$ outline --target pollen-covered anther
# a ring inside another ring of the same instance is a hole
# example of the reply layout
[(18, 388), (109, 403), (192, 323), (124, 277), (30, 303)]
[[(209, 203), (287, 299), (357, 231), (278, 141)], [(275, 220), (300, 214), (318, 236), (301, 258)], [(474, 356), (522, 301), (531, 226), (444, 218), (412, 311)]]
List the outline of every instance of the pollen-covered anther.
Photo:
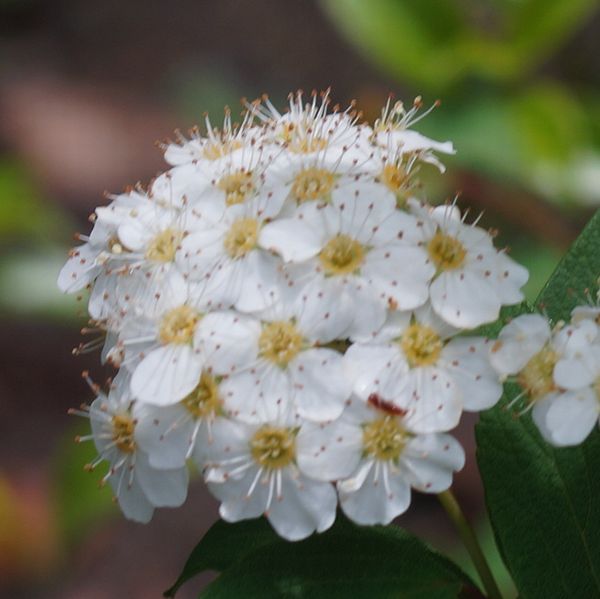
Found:
[(218, 386), (215, 378), (205, 371), (203, 371), (199, 382), (195, 389), (182, 400), (182, 404), (191, 415), (196, 419), (209, 417), (219, 411), (222, 403), (218, 390)]
[(136, 449), (136, 445), (134, 437), (135, 421), (129, 414), (117, 414), (112, 417), (112, 438), (115, 445), (118, 449), (124, 453), (133, 453)]
[(332, 191), (335, 181), (335, 175), (330, 171), (326, 169), (311, 167), (302, 170), (296, 175), (292, 184), (292, 195), (300, 202), (308, 201), (326, 198)]
[(400, 345), (411, 367), (416, 367), (427, 366), (436, 363), (444, 346), (443, 340), (432, 328), (418, 323), (414, 323), (407, 328), (402, 335)]
[(261, 466), (270, 470), (285, 468), (295, 459), (296, 450), (295, 435), (293, 429), (286, 428), (267, 425), (260, 428), (253, 436), (250, 441), (250, 449), (253, 459)]
[(381, 182), (387, 186), (389, 190), (396, 194), (397, 194), (405, 187), (409, 177), (408, 173), (399, 165), (387, 163), (384, 167), (380, 177)]
[(244, 256), (256, 247), (259, 229), (259, 224), (257, 220), (252, 218), (242, 218), (234, 222), (225, 236), (223, 243), (226, 252), (232, 258), (240, 258)]
[(347, 235), (343, 234), (338, 234), (327, 242), (327, 243), (321, 251), (319, 257), (326, 274), (333, 275), (338, 275), (349, 274), (358, 270), (363, 263), (367, 249), (359, 242)]
[(241, 148), (243, 145), (242, 141), (237, 139), (230, 140), (215, 140), (208, 143), (203, 147), (202, 156), (208, 160), (215, 161)]
[(461, 241), (456, 238), (439, 231), (438, 231), (429, 242), (427, 246), (427, 250), (431, 259), (437, 268), (442, 271), (458, 269), (464, 264), (466, 254), (466, 250)]
[(150, 260), (167, 263), (174, 260), (178, 247), (183, 237), (182, 233), (174, 229), (166, 229), (154, 237), (148, 246), (145, 257)]
[(393, 416), (386, 416), (363, 425), (363, 449), (366, 454), (383, 461), (394, 460), (398, 459), (402, 453), (407, 443), (410, 439), (410, 435), (402, 426), (398, 418)]
[(558, 354), (550, 347), (546, 346), (531, 358), (517, 376), (517, 380), (519, 384), (528, 394), (531, 400), (534, 401), (543, 397), (557, 388), (553, 376), (554, 368), (559, 358)]
[(217, 182), (216, 186), (225, 193), (227, 205), (242, 204), (255, 190), (255, 185), (253, 172), (245, 170), (241, 170), (236, 172), (225, 175)]
[(316, 152), (325, 149), (328, 145), (328, 140), (323, 137), (309, 135), (305, 136), (297, 135), (292, 135), (287, 147), (291, 152), (299, 154), (304, 154)]
[(286, 367), (290, 361), (294, 359), (301, 350), (303, 343), (303, 337), (293, 323), (282, 321), (277, 321), (268, 324), (264, 327), (258, 341), (259, 352), (262, 357), (281, 367)]
[(175, 344), (186, 344), (192, 341), (195, 332), (196, 326), (200, 319), (200, 314), (190, 306), (184, 305), (173, 309), (166, 314), (162, 319), (159, 329), (159, 335), (160, 341), (164, 344), (174, 343)]

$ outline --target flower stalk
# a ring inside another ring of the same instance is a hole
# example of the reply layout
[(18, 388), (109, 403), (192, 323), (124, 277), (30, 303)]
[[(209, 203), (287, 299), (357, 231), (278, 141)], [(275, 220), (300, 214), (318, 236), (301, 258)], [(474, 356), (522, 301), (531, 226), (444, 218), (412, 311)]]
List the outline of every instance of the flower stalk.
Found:
[(489, 599), (502, 599), (502, 595), (497, 584), (474, 531), (467, 519), (452, 491), (449, 489), (438, 494), (438, 498), (442, 506), (457, 529), (464, 545), (467, 550), (478, 573), (486, 593)]

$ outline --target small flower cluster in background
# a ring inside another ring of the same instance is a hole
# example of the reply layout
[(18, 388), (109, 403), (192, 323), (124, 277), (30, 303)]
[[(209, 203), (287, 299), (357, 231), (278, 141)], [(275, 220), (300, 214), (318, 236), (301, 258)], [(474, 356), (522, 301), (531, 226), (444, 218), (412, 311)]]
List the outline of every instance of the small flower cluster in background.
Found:
[(544, 438), (551, 444), (559, 447), (577, 445), (584, 441), (598, 422), (600, 414), (600, 308), (596, 305), (579, 306), (572, 311), (570, 323), (559, 322), (552, 329), (547, 318), (538, 314), (527, 314), (519, 316), (502, 329), (497, 340), (491, 350), (491, 363), (503, 376), (515, 381), (524, 390), (514, 401), (523, 400), (527, 405), (526, 410), (531, 409), (533, 419)]
[[(596, 324), (578, 319), (550, 339), (549, 328), (537, 332), (538, 345), (517, 340), (529, 325), (516, 318), (495, 343), (468, 331), (496, 320), (502, 306), (520, 303), (528, 272), (495, 246), (489, 232), (466, 222), (455, 205), (432, 207), (419, 199), (415, 176), (425, 163), (444, 170), (436, 154), (453, 152), (452, 143), (432, 141), (409, 128), (420, 119), (420, 99), (410, 109), (389, 102), (373, 126), (363, 123), (354, 109), (330, 111), (327, 94), (313, 96), (307, 103), (299, 93), (290, 98), (289, 110), (281, 115), (266, 98), (249, 105), (241, 124), (235, 125), (227, 115), (222, 129), (212, 127), (165, 145), (165, 157), (171, 168), (145, 188), (135, 187), (95, 211), (93, 230), (71, 254), (58, 279), (64, 292), (89, 291), (88, 314), (102, 333), (102, 359), (120, 369), (106, 394), (92, 384), (98, 396), (87, 410), (99, 456), (92, 469), (103, 460), (110, 462), (106, 478), (127, 518), (148, 522), (155, 507), (180, 505), (186, 498), (189, 460), (195, 463), (221, 505), (220, 514), (228, 522), (265, 515), (280, 535), (294, 541), (332, 526), (338, 503), (347, 516), (361, 524), (387, 523), (408, 508), (412, 489), (435, 494), (446, 489), (464, 462), (463, 449), (447, 432), (457, 426), (463, 410), (476, 411), (494, 406), (502, 394), (501, 378), (493, 366), (526, 382), (531, 397), (543, 394), (536, 376), (549, 367), (543, 352), (560, 337)], [(574, 389), (566, 365), (565, 392), (554, 397), (551, 409), (533, 411), (548, 424), (564, 400), (593, 393), (593, 386)]]

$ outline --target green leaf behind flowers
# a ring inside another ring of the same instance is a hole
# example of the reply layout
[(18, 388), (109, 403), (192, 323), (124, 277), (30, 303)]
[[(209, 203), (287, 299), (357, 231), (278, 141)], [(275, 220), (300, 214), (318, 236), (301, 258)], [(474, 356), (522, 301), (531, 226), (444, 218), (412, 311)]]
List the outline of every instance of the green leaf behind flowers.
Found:
[(427, 547), (415, 537), (397, 527), (359, 527), (340, 515), (332, 529), (299, 542), (289, 542), (279, 538), (264, 519), (228, 524), (221, 521), (216, 523), (193, 551), (179, 579), (164, 595), (172, 598), (180, 585), (195, 575), (209, 569), (222, 573), (200, 596), (204, 598), (244, 597), (248, 598), (293, 597), (327, 598), (346, 597), (382, 597), (436, 599), (481, 596), (470, 579), (457, 566)]
[[(499, 548), (523, 599), (537, 598), (600, 597), (600, 432), (596, 429), (580, 447), (554, 449), (543, 440), (527, 414), (517, 418), (506, 406), (522, 391), (514, 384), (506, 384), (504, 397), (499, 405), (483, 414), (476, 429), (478, 462), (485, 489), (489, 513)], [(597, 291), (600, 272), (600, 211), (591, 221), (558, 266), (536, 302), (553, 321), (568, 320), (573, 307), (582, 304)]]

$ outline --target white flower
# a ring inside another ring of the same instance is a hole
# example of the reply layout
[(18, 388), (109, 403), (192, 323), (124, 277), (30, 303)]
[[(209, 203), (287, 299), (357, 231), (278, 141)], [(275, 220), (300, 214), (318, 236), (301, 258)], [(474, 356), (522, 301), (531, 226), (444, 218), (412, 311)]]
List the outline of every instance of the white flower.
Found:
[(328, 110), (330, 100), (328, 92), (320, 95), (313, 94), (310, 102), (304, 102), (302, 92), (290, 94), (288, 111), (282, 115), (266, 97), (262, 103), (255, 103), (251, 108), (252, 114), (265, 123), (266, 135), (267, 139), (285, 149), (288, 153), (313, 158), (321, 157), (332, 163), (340, 159), (346, 154), (360, 148), (360, 143), (368, 137), (369, 127), (356, 124), (356, 115), (351, 107), (343, 112), (335, 111), (331, 113)]
[(490, 347), (490, 361), (494, 368), (503, 376), (516, 373), (523, 369), (529, 360), (540, 351), (549, 340), (551, 335), (551, 329), (547, 319), (539, 314), (523, 314), (510, 321), (500, 332), (497, 341)]
[(443, 434), (418, 434), (412, 431), (402, 416), (388, 406), (375, 401), (367, 403), (355, 399), (338, 421), (300, 431), (297, 440), (298, 462), (300, 468), (310, 476), (318, 480), (337, 480), (341, 508), (349, 518), (360, 524), (387, 524), (408, 509), (411, 498), (411, 487), (422, 492), (437, 493), (445, 490), (451, 485), (453, 472), (461, 469), (464, 464), (464, 453), (460, 445), (453, 437)]
[[(320, 341), (329, 341), (335, 337), (322, 337), (326, 326), (316, 320), (308, 320), (297, 310), (281, 305), (261, 320), (231, 312), (215, 312), (206, 316), (201, 324), (207, 360), (215, 372), (228, 375), (221, 385), (226, 411), (235, 417), (248, 422), (262, 421), (271, 418), (282, 409), (294, 408), (304, 418), (321, 421), (339, 417), (351, 390), (344, 373), (342, 355), (332, 349), (318, 346)], [(321, 318), (327, 322), (327, 312), (321, 312)]]
[(248, 112), (243, 118), (242, 123), (238, 126), (232, 123), (230, 111), (226, 111), (222, 129), (213, 128), (209, 118), (205, 118), (206, 136), (202, 135), (198, 129), (191, 130), (191, 139), (187, 139), (178, 132), (178, 140), (164, 145), (165, 159), (169, 164), (177, 166), (181, 165), (202, 163), (218, 167), (221, 160), (230, 156), (241, 153), (247, 146), (260, 144), (260, 140), (263, 134), (262, 130), (252, 126), (253, 116)]
[(252, 425), (220, 419), (213, 428), (213, 446), (211, 450), (211, 462), (205, 471), (205, 478), (212, 493), (221, 501), (220, 514), (223, 519), (230, 522), (259, 517), (264, 514), (279, 535), (289, 540), (303, 539), (315, 531), (324, 532), (334, 523), (337, 500), (335, 490), (329, 482), (315, 481), (305, 476), (297, 464), (301, 451), (315, 452), (315, 447), (297, 449), (296, 437), (302, 429), (301, 423), (293, 419), (279, 418), (271, 422)]
[(102, 461), (108, 461), (111, 467), (102, 481), (110, 484), (122, 510), (127, 518), (141, 522), (148, 522), (151, 518), (155, 507), (176, 507), (182, 504), (187, 496), (188, 474), (186, 468), (176, 468), (157, 470), (150, 463), (147, 455), (138, 445), (136, 438), (136, 427), (137, 419), (134, 402), (129, 390), (129, 380), (125, 374), (119, 374), (113, 383), (108, 396), (100, 392), (89, 408), (88, 413), (92, 429), (92, 438), (99, 453), (98, 458), (87, 468), (92, 470)]
[(203, 464), (212, 438), (212, 427), (214, 420), (223, 414), (221, 393), (219, 389), (219, 380), (207, 371), (203, 371), (195, 388), (182, 400), (178, 403), (162, 407), (142, 403), (136, 407), (136, 442), (147, 453), (152, 467), (161, 469), (183, 467), (192, 454), (197, 463)]
[(429, 291), (430, 301), (437, 314), (451, 325), (462, 328), (472, 328), (498, 319), (501, 306), (519, 303), (524, 297), (520, 290), (528, 278), (527, 270), (494, 248), (491, 236), (484, 230), (474, 225), (467, 225), (462, 222), (458, 209), (453, 206), (442, 206), (432, 209), (420, 206), (411, 200), (411, 210), (421, 217), (419, 229), (422, 235), (422, 244), (437, 271)]
[(566, 446), (580, 444), (593, 428), (600, 414), (600, 328), (594, 320), (586, 318), (587, 312), (575, 309), (572, 324), (560, 323), (551, 330), (546, 318), (537, 314), (520, 315), (503, 328), (491, 350), (490, 357), (491, 363), (503, 376), (514, 375), (532, 409), (532, 417), (545, 439), (555, 446)]
[(492, 407), (501, 397), (502, 389), (498, 376), (489, 364), (487, 342), (484, 337), (455, 337), (457, 332), (442, 321), (427, 306), (417, 311), (393, 314), (371, 344), (353, 344), (344, 355), (347, 376), (353, 383), (354, 393), (365, 402), (372, 396), (377, 396), (397, 409), (413, 432), (427, 433), (450, 430), (457, 425), (463, 410), (478, 411)]
[(408, 164), (417, 160), (433, 164), (439, 168), (442, 173), (445, 169), (433, 152), (440, 152), (446, 154), (454, 154), (455, 152), (452, 141), (440, 142), (432, 140), (408, 128), (426, 116), (436, 107), (435, 103), (430, 109), (419, 115), (419, 111), (422, 107), (422, 102), (419, 96), (408, 111), (400, 101), (393, 104), (389, 100), (383, 109), (381, 116), (375, 123), (373, 136), (376, 143), (388, 152), (388, 164), (397, 166), (402, 160), (402, 155), (408, 158)]
[[(279, 271), (280, 260), (275, 256), (258, 246), (258, 242), (266, 217), (259, 203), (230, 205), (218, 218), (207, 218), (204, 223), (182, 241), (182, 251), (178, 261), (179, 268), (191, 280), (197, 281), (207, 297), (226, 306), (232, 306), (241, 311), (248, 312), (263, 309), (277, 301), (282, 278)], [(266, 198), (265, 202), (269, 202), (274, 198)], [(279, 198), (279, 207), (284, 199)]]
[(574, 389), (588, 385), (594, 380), (594, 351), (591, 344), (598, 338), (599, 328), (593, 320), (579, 320), (574, 324), (567, 325), (561, 324), (551, 330), (547, 319), (539, 314), (525, 314), (517, 317), (502, 329), (497, 340), (490, 348), (490, 363), (503, 376), (516, 375), (517, 380), (532, 402), (542, 399), (546, 394), (559, 388)]
[[(124, 365), (132, 371), (131, 388), (134, 397), (142, 402), (160, 406), (176, 403), (193, 391), (199, 381), (204, 363), (204, 356), (202, 352), (202, 340), (197, 331), (202, 315), (197, 303), (199, 294), (194, 287), (180, 280), (177, 284), (168, 285), (158, 299), (160, 306), (152, 316), (136, 315), (126, 319), (119, 333), (117, 348), (123, 348), (125, 353)], [(173, 283), (178, 279), (173, 278), (169, 281)]]
[(392, 305), (401, 309), (411, 309), (423, 304), (427, 298), (429, 281), (434, 272), (425, 251), (417, 245), (417, 221), (411, 216), (396, 209), (394, 197), (375, 183), (366, 184), (360, 183), (333, 190), (330, 203), (324, 206), (310, 202), (299, 207), (293, 217), (279, 219), (264, 226), (259, 241), (262, 246), (277, 251), (286, 262), (293, 263), (286, 269), (288, 284), (296, 285), (304, 295), (337, 298), (338, 302), (350, 304), (353, 317), (346, 334), (352, 338), (364, 338), (378, 330), (384, 322), (388, 306)]

